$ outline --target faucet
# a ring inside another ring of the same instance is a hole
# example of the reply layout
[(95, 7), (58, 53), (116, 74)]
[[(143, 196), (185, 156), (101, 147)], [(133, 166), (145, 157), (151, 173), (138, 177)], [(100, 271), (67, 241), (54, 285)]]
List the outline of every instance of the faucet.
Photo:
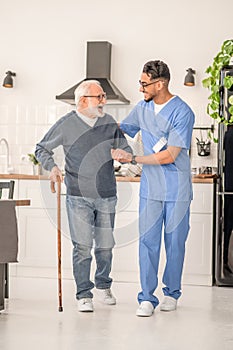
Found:
[(8, 172), (10, 168), (9, 159), (9, 145), (6, 139), (5, 138), (1, 138), (0, 140), (0, 144), (3, 143), (5, 144), (6, 148), (6, 171)]

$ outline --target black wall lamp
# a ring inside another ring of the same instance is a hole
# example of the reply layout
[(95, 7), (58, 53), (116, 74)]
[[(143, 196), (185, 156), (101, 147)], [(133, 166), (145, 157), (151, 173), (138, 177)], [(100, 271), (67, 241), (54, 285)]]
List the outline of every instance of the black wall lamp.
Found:
[(14, 87), (13, 86), (13, 78), (11, 77), (16, 76), (16, 73), (9, 71), (6, 72), (7, 75), (4, 80), (3, 83), (3, 87), (10, 88)]
[(187, 71), (187, 73), (185, 77), (184, 84), (186, 86), (194, 86), (195, 84), (194, 74), (197, 72), (191, 68), (189, 68), (185, 71)]

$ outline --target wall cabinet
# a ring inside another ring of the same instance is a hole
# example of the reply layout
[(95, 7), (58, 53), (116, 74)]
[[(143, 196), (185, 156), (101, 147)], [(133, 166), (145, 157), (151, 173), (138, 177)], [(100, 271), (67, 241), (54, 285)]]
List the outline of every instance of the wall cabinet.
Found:
[[(11, 264), (11, 274), (17, 276), (44, 277), (57, 278), (57, 240), (56, 217), (56, 194), (52, 194), (50, 190), (50, 184), (48, 180), (18, 180), (17, 192), (18, 198), (31, 198), (31, 207), (17, 207), (18, 215), (19, 239), (19, 264)], [(213, 232), (213, 185), (201, 183), (193, 184), (194, 192), (194, 199), (191, 206), (191, 227), (187, 243), (186, 255), (183, 278), (183, 283), (191, 284), (212, 285), (212, 272)], [(138, 205), (139, 183), (133, 182), (118, 182), (118, 201), (115, 228), (115, 244), (112, 274), (115, 281), (139, 281), (138, 260)], [(72, 245), (70, 239), (65, 207), (65, 196), (61, 196), (62, 216), (62, 270), (64, 278), (72, 278)], [(159, 271), (160, 279), (163, 271), (165, 260), (164, 248), (162, 246), (161, 255), (161, 261)], [(92, 275), (95, 268), (93, 263)], [(64, 187), (61, 192), (65, 193)]]

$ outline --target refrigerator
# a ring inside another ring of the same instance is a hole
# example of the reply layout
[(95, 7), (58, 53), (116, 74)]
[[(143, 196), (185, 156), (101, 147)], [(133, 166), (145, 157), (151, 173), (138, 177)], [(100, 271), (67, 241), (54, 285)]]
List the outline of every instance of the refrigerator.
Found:
[[(220, 122), (218, 132), (218, 176), (216, 186), (216, 204), (215, 209), (216, 213), (215, 232), (215, 261), (214, 272), (216, 285), (221, 286), (233, 286), (233, 126), (227, 126)], [(224, 76), (233, 76), (233, 65), (228, 66), (224, 66), (220, 73), (220, 104), (219, 108), (220, 116), (229, 117), (228, 107), (232, 105), (233, 97), (229, 97), (233, 95), (233, 85), (230, 89), (226, 89), (223, 85)]]

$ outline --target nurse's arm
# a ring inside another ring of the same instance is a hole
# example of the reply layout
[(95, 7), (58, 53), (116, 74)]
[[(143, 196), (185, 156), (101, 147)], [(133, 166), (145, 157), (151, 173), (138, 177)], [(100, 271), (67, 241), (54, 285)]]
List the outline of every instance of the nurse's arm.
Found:
[[(172, 146), (168, 146), (167, 149), (159, 152), (148, 155), (142, 156), (136, 156), (135, 159), (137, 163), (144, 164), (152, 165), (161, 164), (169, 164), (174, 162), (181, 150), (181, 148), (179, 147)], [(112, 150), (112, 158), (120, 162), (131, 162), (132, 158), (132, 154), (119, 149), (115, 149), (117, 150)]]
[(151, 165), (160, 164), (168, 164), (173, 163), (179, 154), (182, 148), (173, 146), (168, 146), (167, 149), (159, 152), (144, 156), (136, 156), (135, 159), (138, 163)]

